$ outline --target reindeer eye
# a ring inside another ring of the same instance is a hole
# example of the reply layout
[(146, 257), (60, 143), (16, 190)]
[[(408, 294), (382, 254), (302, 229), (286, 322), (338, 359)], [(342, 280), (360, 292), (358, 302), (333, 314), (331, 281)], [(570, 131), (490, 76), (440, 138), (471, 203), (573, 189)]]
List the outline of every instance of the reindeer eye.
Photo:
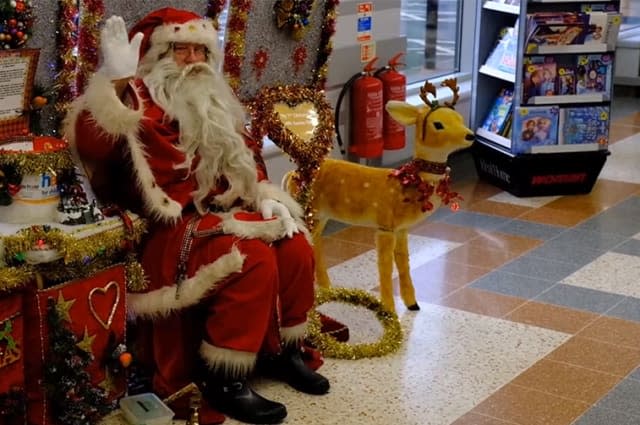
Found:
[(439, 122), (434, 122), (433, 124), (435, 128), (435, 129), (439, 130), (443, 130), (444, 128), (444, 126)]

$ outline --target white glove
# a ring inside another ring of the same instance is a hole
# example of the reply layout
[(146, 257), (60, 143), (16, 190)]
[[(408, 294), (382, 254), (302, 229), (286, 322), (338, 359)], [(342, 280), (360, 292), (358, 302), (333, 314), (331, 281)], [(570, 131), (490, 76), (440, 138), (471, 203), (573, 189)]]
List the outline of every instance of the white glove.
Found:
[(285, 233), (290, 239), (294, 233), (300, 232), (288, 209), (282, 204), (272, 199), (263, 199), (260, 203), (259, 209), (264, 219), (271, 219), (274, 215), (280, 217), (285, 227)]
[(139, 32), (129, 41), (125, 23), (122, 17), (118, 16), (112, 16), (106, 22), (101, 31), (101, 51), (103, 60), (100, 72), (112, 81), (125, 78), (132, 77), (136, 74), (139, 60), (139, 51), (144, 34)]

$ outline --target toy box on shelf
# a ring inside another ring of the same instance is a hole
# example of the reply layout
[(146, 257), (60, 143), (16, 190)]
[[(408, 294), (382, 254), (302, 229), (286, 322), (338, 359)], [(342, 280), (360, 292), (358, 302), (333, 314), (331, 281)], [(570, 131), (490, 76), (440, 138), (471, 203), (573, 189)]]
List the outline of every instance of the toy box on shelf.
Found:
[[(477, 172), (480, 177), (517, 196), (557, 195), (587, 193), (592, 189), (608, 155), (609, 118), (616, 42), (621, 20), (619, 0), (605, 0), (597, 2), (572, 0), (522, 0), (517, 7), (487, 0), (478, 5), (479, 22), (476, 33), (474, 85), (471, 120), (478, 137), (473, 149)], [(497, 44), (504, 45), (505, 32), (500, 28), (512, 28), (508, 57), (517, 59), (512, 72), (505, 72), (492, 64)], [(504, 92), (513, 93), (511, 109), (504, 116), (504, 104), (500, 116), (501, 127), (487, 128), (496, 116), (496, 108)]]
[(4, 95), (0, 103), (0, 376), (0, 425), (91, 423), (114, 407), (114, 400), (123, 394), (125, 386), (120, 355), (125, 349), (125, 310), (127, 289), (140, 290), (145, 280), (132, 248), (140, 241), (146, 223), (134, 213), (101, 206), (92, 192), (81, 164), (76, 163), (67, 142), (61, 138), (30, 134), (29, 117), (34, 73), (38, 55), (36, 50), (0, 51), (0, 66), (3, 70), (0, 87)]

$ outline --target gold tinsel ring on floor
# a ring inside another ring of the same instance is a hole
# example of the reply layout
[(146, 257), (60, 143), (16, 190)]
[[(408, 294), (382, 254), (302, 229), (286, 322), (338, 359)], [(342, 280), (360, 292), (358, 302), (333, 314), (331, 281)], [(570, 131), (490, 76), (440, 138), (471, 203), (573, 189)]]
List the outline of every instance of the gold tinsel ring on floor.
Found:
[[(403, 338), (402, 329), (397, 315), (383, 306), (381, 302), (372, 294), (361, 289), (338, 288), (337, 287), (319, 289), (316, 295), (315, 305), (310, 316), (308, 340), (327, 357), (354, 360), (363, 358), (378, 357), (393, 353), (399, 349)], [(340, 342), (328, 334), (321, 332), (320, 316), (316, 307), (329, 302), (340, 302), (355, 306), (360, 306), (372, 311), (382, 326), (383, 334), (377, 342), (371, 343), (350, 344), (346, 342)]]

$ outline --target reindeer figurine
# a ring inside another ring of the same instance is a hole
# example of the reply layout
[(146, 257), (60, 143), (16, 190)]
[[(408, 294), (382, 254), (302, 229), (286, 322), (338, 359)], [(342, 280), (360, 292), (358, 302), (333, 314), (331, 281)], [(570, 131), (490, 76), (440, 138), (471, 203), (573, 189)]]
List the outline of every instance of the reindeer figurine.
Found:
[(410, 273), (408, 245), (408, 229), (433, 213), (440, 205), (454, 201), (458, 195), (448, 190), (449, 170), (445, 162), (451, 153), (471, 146), (475, 134), (464, 125), (462, 116), (453, 109), (458, 99), (459, 88), (454, 78), (443, 81), (442, 86), (451, 88), (454, 94), (452, 101), (440, 105), (437, 100), (429, 101), (428, 94), (436, 95), (436, 87), (427, 81), (420, 91), (420, 97), (426, 105), (417, 107), (401, 101), (391, 101), (386, 104), (386, 109), (395, 120), (406, 126), (415, 125), (414, 160), (396, 169), (370, 167), (342, 160), (326, 159), (322, 162), (311, 187), (313, 195), (310, 208), (314, 213), (315, 223), (312, 233), (316, 264), (316, 281), (320, 287), (329, 287), (330, 283), (324, 256), (322, 233), (329, 219), (349, 224), (376, 228), (376, 249), (382, 304), (395, 312), (392, 283), (392, 271), (394, 259), (399, 273), (400, 294), (408, 310), (419, 310)]

